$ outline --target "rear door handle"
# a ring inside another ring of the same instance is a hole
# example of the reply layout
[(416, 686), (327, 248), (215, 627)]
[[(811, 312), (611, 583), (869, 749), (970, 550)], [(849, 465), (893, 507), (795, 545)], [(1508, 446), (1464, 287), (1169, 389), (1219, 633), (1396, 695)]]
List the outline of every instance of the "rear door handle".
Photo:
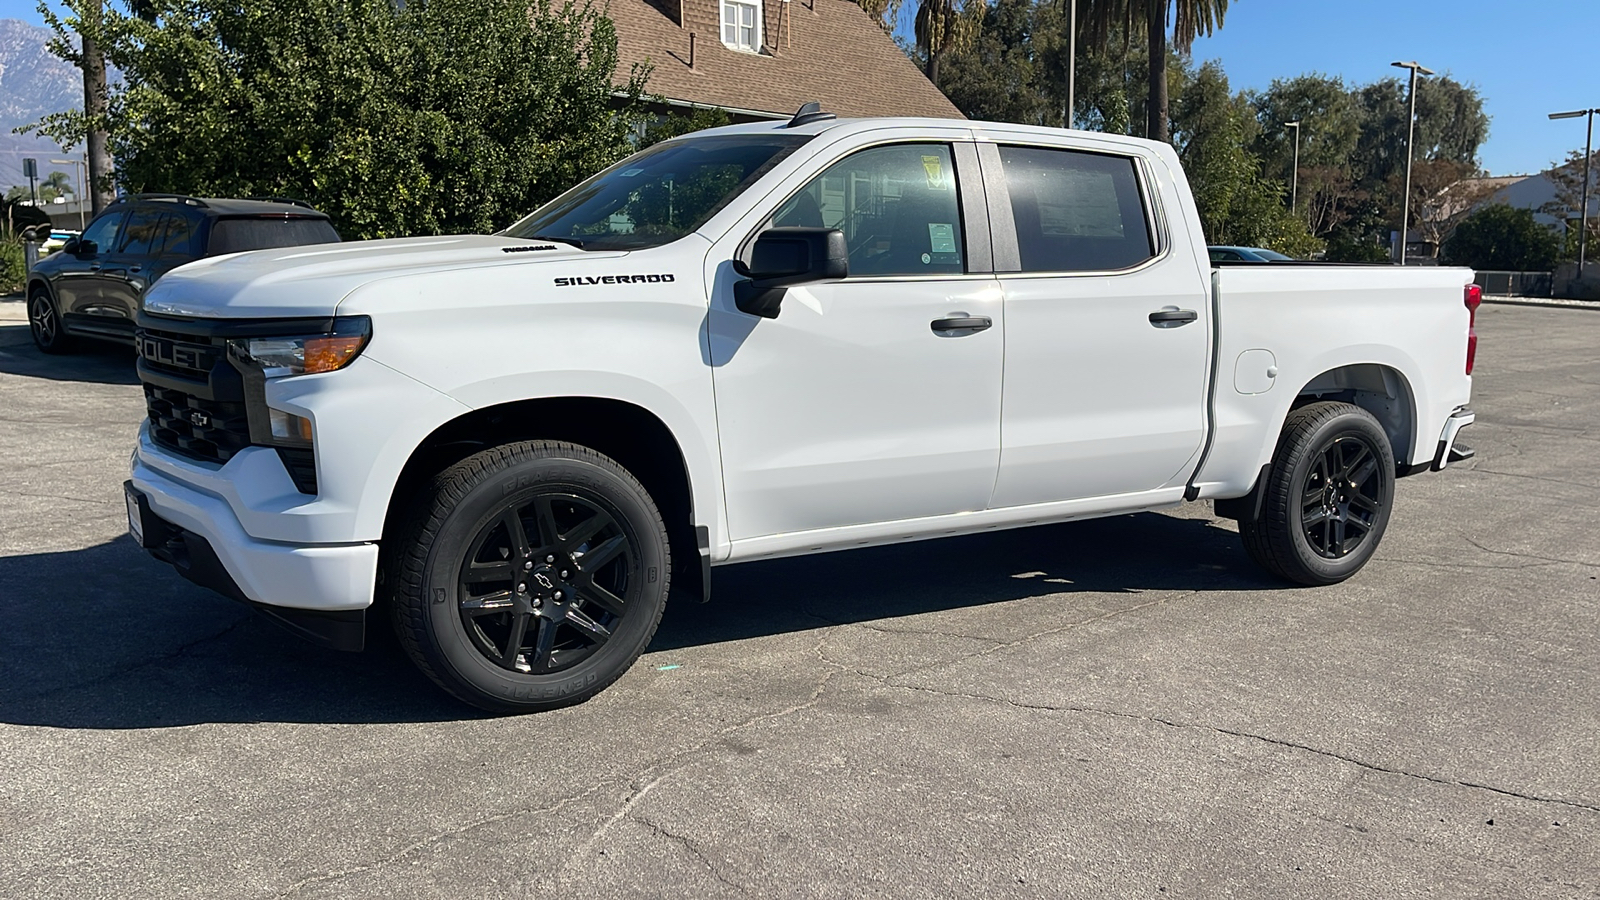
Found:
[(1197, 320), (1199, 314), (1195, 311), (1172, 308), (1167, 308), (1150, 313), (1148, 318), (1152, 325), (1159, 328), (1167, 328), (1178, 327)]
[(958, 314), (933, 320), (931, 324), (931, 329), (942, 336), (956, 336), (941, 333), (951, 332), (974, 333), (992, 327), (992, 318), (985, 316), (970, 316)]

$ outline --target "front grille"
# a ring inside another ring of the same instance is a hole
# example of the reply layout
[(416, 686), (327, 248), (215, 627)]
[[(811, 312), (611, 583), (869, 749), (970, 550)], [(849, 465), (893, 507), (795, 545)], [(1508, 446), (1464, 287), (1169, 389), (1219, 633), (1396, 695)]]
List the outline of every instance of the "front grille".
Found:
[(138, 331), (138, 348), (141, 359), (153, 370), (188, 378), (206, 379), (223, 356), (225, 344), (207, 337), (159, 330), (146, 327)]
[(224, 463), (251, 444), (245, 403), (205, 399), (177, 389), (162, 387), (146, 382), (144, 386), (152, 439), (159, 445), (193, 458), (211, 462)]

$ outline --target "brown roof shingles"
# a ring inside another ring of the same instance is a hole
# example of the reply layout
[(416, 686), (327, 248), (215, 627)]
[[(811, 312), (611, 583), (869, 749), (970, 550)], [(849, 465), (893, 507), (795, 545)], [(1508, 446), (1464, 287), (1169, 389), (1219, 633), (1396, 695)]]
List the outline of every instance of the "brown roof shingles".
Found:
[[(610, 0), (605, 12), (616, 24), (619, 48), (618, 83), (625, 83), (633, 63), (652, 65), (646, 93), (698, 104), (788, 115), (809, 99), (820, 101), (824, 109), (844, 117), (883, 116), (918, 116), (962, 118), (962, 114), (934, 87), (876, 23), (856, 3), (844, 0), (763, 0), (763, 53), (756, 54), (729, 49), (720, 39), (720, 0)], [(689, 67), (691, 32), (695, 34), (693, 68)]]

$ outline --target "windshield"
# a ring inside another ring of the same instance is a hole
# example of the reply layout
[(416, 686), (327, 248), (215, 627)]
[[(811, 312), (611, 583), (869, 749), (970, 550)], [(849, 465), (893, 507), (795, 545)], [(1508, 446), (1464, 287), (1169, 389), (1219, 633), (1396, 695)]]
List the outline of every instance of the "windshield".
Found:
[(1264, 260), (1273, 261), (1293, 261), (1293, 257), (1268, 249), (1255, 249), (1253, 252)]
[(700, 137), (657, 144), (596, 175), (505, 230), (505, 236), (569, 240), (586, 249), (637, 249), (663, 245), (691, 233), (805, 141), (810, 136), (761, 133)]

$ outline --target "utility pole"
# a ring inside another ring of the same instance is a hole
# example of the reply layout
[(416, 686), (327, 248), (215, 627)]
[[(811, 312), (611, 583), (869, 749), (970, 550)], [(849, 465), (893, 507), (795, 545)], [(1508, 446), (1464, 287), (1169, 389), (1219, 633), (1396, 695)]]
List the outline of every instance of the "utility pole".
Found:
[(1580, 208), (1578, 264), (1578, 278), (1583, 278), (1586, 259), (1587, 227), (1587, 218), (1589, 202), (1591, 162), (1593, 151), (1592, 145), (1594, 117), (1596, 113), (1600, 113), (1600, 108), (1548, 114), (1551, 120), (1588, 116), (1587, 135), (1583, 164), (1584, 168)]
[(1075, 107), (1075, 73), (1076, 51), (1076, 0), (1069, 0), (1069, 16), (1067, 25), (1068, 37), (1068, 55), (1066, 79), (1066, 101), (1064, 115), (1063, 128), (1069, 129), (1073, 127)]
[(1431, 75), (1435, 73), (1415, 61), (1405, 62), (1395, 61), (1392, 66), (1410, 70), (1408, 129), (1406, 145), (1406, 154), (1405, 183), (1399, 245), (1399, 265), (1405, 266), (1409, 212), (1409, 195), (1414, 154), (1413, 147), (1414, 138), (1417, 80), (1419, 73), (1423, 75)]
[(1293, 166), (1291, 182), (1291, 212), (1297, 212), (1297, 198), (1298, 162), (1300, 143), (1300, 130), (1302, 122), (1298, 120), (1282, 123), (1287, 127), (1294, 128), (1294, 145)]
[(108, 105), (108, 89), (104, 56), (96, 41), (88, 33), (96, 30), (102, 20), (102, 0), (90, 0), (80, 12), (81, 67), (84, 81), (84, 113), (90, 124), (86, 139), (88, 182), (86, 186), (92, 205), (92, 214), (97, 216), (116, 198), (112, 183), (112, 161), (103, 124)]

